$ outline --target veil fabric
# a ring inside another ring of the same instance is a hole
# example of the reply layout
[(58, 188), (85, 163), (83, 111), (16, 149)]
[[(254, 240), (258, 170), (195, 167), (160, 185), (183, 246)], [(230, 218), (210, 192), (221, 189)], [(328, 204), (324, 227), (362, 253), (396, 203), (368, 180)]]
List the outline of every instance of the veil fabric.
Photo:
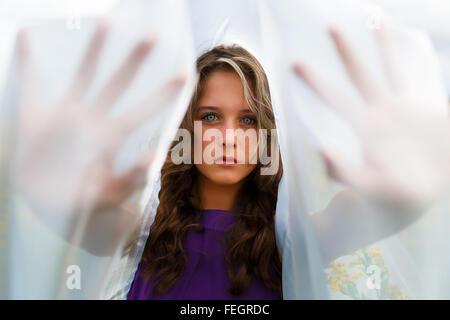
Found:
[[(315, 232), (311, 217), (325, 208), (337, 193), (347, 188), (328, 178), (319, 150), (328, 146), (336, 147), (351, 163), (361, 163), (362, 157), (358, 137), (347, 122), (317, 98), (291, 71), (294, 61), (305, 61), (343, 89), (355, 94), (326, 31), (330, 24), (339, 24), (350, 36), (358, 53), (362, 55), (375, 76), (381, 79), (379, 62), (371, 27), (379, 12), (365, 2), (353, 0), (295, 1), (284, 0), (275, 2), (262, 0), (214, 2), (205, 0), (191, 1), (174, 0), (166, 1), (127, 0), (122, 2), (110, 15), (114, 28), (107, 43), (91, 94), (99, 89), (145, 30), (152, 29), (158, 31), (158, 44), (131, 86), (111, 112), (119, 118), (130, 103), (140, 99), (182, 70), (194, 73), (195, 58), (215, 45), (237, 43), (250, 51), (261, 62), (268, 76), (277, 127), (284, 173), (279, 189), (276, 218), (276, 240), (282, 260), (283, 299), (363, 299), (450, 298), (448, 268), (450, 257), (447, 250), (449, 222), (446, 213), (449, 204), (443, 199), (421, 219), (403, 231), (326, 263), (322, 253), (324, 244)], [(2, 237), (0, 275), (0, 297), (11, 299), (125, 299), (139, 262), (159, 203), (160, 171), (170, 144), (186, 110), (194, 84), (194, 78), (190, 79), (177, 99), (163, 108), (129, 139), (117, 158), (117, 172), (124, 172), (140, 151), (150, 149), (156, 155), (148, 173), (148, 183), (140, 198), (141, 212), (133, 243), (128, 247), (124, 238), (113, 256), (98, 257), (62, 239), (61, 234), (68, 234), (70, 219), (58, 213), (53, 215), (30, 203), (11, 187), (14, 176), (9, 175), (8, 145), (13, 141), (15, 118), (17, 111), (17, 61), (13, 59), (1, 108), (1, 157), (2, 183), (0, 187)], [(85, 18), (81, 30), (68, 34), (62, 21), (45, 22), (30, 29), (31, 41), (45, 97), (51, 102), (58, 99), (72, 78), (94, 26), (94, 19)], [(431, 46), (422, 33), (399, 28), (396, 35), (401, 39), (403, 59), (418, 94), (425, 91), (440, 95), (446, 91), (434, 75), (439, 73), (439, 64)], [(72, 289), (68, 283), (72, 280), (69, 266), (77, 266), (81, 272), (81, 288)], [(47, 215), (61, 221), (55, 224), (60, 230), (55, 234), (42, 217)], [(445, 117), (448, 110), (429, 110)], [(374, 228), (383, 228), (381, 214)]]

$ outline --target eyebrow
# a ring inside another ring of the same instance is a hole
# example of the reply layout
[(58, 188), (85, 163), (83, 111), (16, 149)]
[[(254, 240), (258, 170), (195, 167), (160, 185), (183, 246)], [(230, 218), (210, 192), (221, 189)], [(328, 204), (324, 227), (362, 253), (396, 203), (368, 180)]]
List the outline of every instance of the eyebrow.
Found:
[(213, 106), (199, 106), (201, 107), (197, 107), (196, 110), (196, 111), (209, 110), (219, 110), (220, 108)]
[[(205, 110), (209, 110), (220, 111), (221, 108), (214, 106), (200, 106), (195, 109), (196, 112), (199, 112)], [(244, 109), (242, 109), (238, 112), (241, 113), (254, 113), (248, 108)]]

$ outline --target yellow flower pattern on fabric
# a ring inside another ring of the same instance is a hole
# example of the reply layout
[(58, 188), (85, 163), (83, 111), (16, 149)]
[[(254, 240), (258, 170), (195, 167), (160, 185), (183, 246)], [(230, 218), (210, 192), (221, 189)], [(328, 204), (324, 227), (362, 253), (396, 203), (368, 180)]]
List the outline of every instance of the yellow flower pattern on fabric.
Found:
[[(364, 299), (397, 300), (405, 300), (409, 299), (397, 286), (390, 283), (389, 274), (388, 270), (384, 262), (381, 250), (376, 248), (370, 248), (365, 247), (356, 251), (351, 255), (340, 258), (332, 262), (327, 266), (326, 273), (329, 287), (332, 293), (340, 293), (349, 298), (357, 300)], [(368, 281), (371, 281), (371, 273), (368, 271), (376, 269), (380, 280), (378, 286), (372, 288), (367, 285)], [(366, 293), (369, 291), (371, 294)]]

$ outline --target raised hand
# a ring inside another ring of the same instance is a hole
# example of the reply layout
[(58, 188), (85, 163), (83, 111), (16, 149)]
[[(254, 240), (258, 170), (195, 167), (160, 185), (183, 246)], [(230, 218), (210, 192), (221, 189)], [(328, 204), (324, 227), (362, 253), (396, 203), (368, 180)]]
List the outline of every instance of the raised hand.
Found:
[[(352, 83), (360, 94), (362, 99), (355, 99), (344, 93), (306, 65), (300, 63), (294, 64), (294, 70), (319, 97), (340, 114), (352, 125), (360, 140), (363, 150), (364, 162), (362, 166), (356, 166), (346, 162), (335, 150), (324, 150), (323, 154), (329, 172), (332, 177), (369, 196), (400, 207), (421, 207), (429, 204), (443, 193), (449, 185), (450, 173), (450, 135), (447, 115), (448, 101), (444, 91), (425, 89), (430, 82), (440, 84), (439, 73), (428, 59), (427, 54), (418, 55), (424, 59), (409, 67), (418, 68), (422, 65), (424, 87), (413, 87), (400, 63), (399, 46), (386, 26), (382, 25), (375, 33), (386, 83), (378, 83), (352, 48), (351, 43), (337, 28), (330, 28), (330, 34), (343, 64)], [(424, 51), (431, 50), (428, 46), (425, 38), (419, 38), (422, 42)]]
[[(134, 192), (145, 185), (146, 172), (152, 157), (148, 154), (143, 155), (128, 171), (118, 176), (113, 171), (115, 157), (119, 149), (132, 132), (145, 122), (161, 107), (165, 106), (181, 89), (185, 81), (182, 75), (174, 79), (136, 105), (131, 107), (124, 116), (112, 118), (108, 113), (111, 107), (127, 89), (156, 42), (155, 36), (151, 33), (142, 38), (133, 49), (120, 67), (92, 101), (86, 102), (85, 97), (94, 79), (101, 52), (108, 33), (108, 26), (106, 22), (101, 22), (96, 29), (72, 85), (62, 99), (54, 105), (47, 105), (40, 96), (38, 79), (32, 64), (32, 58), (27, 31), (22, 29), (17, 38), (19, 61), (18, 69), (20, 80), (20, 102), (17, 125), (17, 136), (12, 156), (13, 163), (12, 180), (16, 188), (41, 211), (51, 225), (52, 219), (67, 222), (82, 212), (86, 212), (90, 215), (89, 226), (92, 232), (115, 234), (116, 228), (126, 229), (122, 219), (128, 214), (123, 212), (123, 204)], [(103, 228), (95, 228), (93, 222), (96, 216), (104, 216), (105, 212), (118, 215), (113, 226), (108, 230), (107, 224), (103, 223)]]

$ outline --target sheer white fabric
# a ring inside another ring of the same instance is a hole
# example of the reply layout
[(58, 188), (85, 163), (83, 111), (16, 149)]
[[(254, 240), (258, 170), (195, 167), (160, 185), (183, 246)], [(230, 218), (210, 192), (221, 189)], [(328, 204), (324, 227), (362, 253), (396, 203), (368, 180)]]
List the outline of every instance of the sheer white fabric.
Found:
[[(215, 2), (204, 0), (188, 2), (179, 0), (161, 1), (128, 0), (121, 3), (112, 14), (113, 29), (106, 45), (89, 98), (101, 88), (145, 30), (152, 28), (158, 32), (158, 44), (132, 84), (111, 111), (112, 115), (120, 118), (128, 106), (157, 88), (181, 70), (193, 72), (195, 58), (215, 44), (238, 43), (254, 54), (262, 64), (268, 76), (281, 147), (284, 175), (280, 185), (276, 219), (276, 238), (283, 265), (283, 299), (346, 299), (449, 298), (449, 267), (447, 202), (441, 201), (418, 221), (401, 232), (343, 256), (329, 265), (323, 254), (331, 244), (317, 236), (311, 217), (325, 209), (336, 194), (346, 188), (328, 177), (319, 152), (321, 148), (332, 147), (340, 151), (350, 163), (362, 163), (362, 153), (359, 137), (345, 120), (321, 101), (292, 71), (294, 61), (303, 61), (314, 67), (340, 88), (356, 96), (326, 32), (331, 23), (339, 24), (350, 37), (355, 47), (377, 79), (382, 79), (380, 62), (372, 35), (378, 12), (361, 1), (343, 0), (311, 1), (231, 1)], [(190, 78), (179, 97), (153, 115), (142, 129), (133, 134), (121, 150), (115, 162), (117, 173), (124, 172), (136, 158), (139, 150), (154, 150), (155, 157), (148, 174), (148, 182), (140, 200), (142, 212), (138, 220), (138, 232), (131, 246), (124, 250), (126, 240), (125, 236), (110, 257), (99, 257), (66, 242), (72, 218), (38, 206), (12, 188), (17, 177), (4, 174), (9, 171), (8, 150), (5, 146), (13, 141), (18, 88), (17, 61), (13, 62), (1, 108), (2, 175), (0, 216), (4, 235), (1, 250), (0, 296), (10, 299), (125, 299), (141, 257), (158, 204), (161, 168), (169, 145), (184, 114), (192, 91), (194, 78)], [(62, 21), (46, 22), (31, 29), (30, 37), (43, 94), (49, 102), (59, 99), (72, 79), (94, 27), (94, 19), (84, 18), (81, 30), (68, 33)], [(411, 81), (409, 92), (417, 98), (432, 96), (439, 100), (446, 99), (447, 95), (440, 79), (439, 68), (434, 52), (424, 33), (398, 28), (396, 34), (401, 42), (403, 63)], [(73, 186), (79, 184), (85, 165), (68, 169), (66, 188), (52, 195), (65, 210), (71, 211)], [(70, 289), (71, 274), (67, 268), (73, 264), (81, 270), (81, 289)], [(60, 151), (81, 158), (91, 151), (88, 144), (85, 150), (67, 146)], [(373, 224), (373, 228), (384, 228), (390, 220), (380, 214)], [(431, 109), (438, 104), (430, 104), (430, 112), (447, 117), (447, 109)], [(334, 230), (337, 243), (344, 230)], [(355, 239), (365, 236), (355, 232)]]

